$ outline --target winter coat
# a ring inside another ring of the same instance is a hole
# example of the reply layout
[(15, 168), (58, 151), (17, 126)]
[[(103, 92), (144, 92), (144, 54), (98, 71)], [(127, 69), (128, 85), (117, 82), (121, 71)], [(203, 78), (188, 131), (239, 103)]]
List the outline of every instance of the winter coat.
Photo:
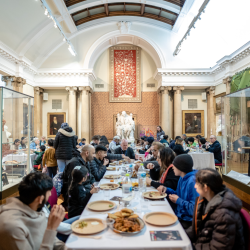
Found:
[(129, 147), (128, 147), (126, 151), (123, 151), (120, 146), (119, 148), (115, 149), (115, 153), (113, 154), (123, 154), (131, 159), (135, 159), (135, 155), (133, 149)]
[(56, 149), (56, 153), (55, 155), (56, 159), (65, 160), (70, 160), (72, 157), (72, 149), (75, 148), (76, 148), (76, 144), (75, 137), (74, 138), (75, 133), (70, 126), (69, 128), (63, 129), (59, 129), (57, 134), (56, 135), (54, 145), (55, 151)]
[(79, 185), (72, 189), (69, 196), (68, 217), (70, 218), (81, 215), (81, 214), (88, 202), (91, 196), (90, 191), (89, 193), (81, 183), (81, 185), (77, 184)]
[(186, 174), (183, 178), (181, 176), (179, 179), (176, 191), (170, 188), (167, 188), (167, 194), (175, 194), (179, 196), (179, 197), (176, 202), (177, 208), (176, 206), (175, 212), (176, 216), (181, 219), (185, 221), (192, 221), (194, 208), (195, 201), (196, 199), (199, 195), (194, 187), (195, 183), (195, 175), (197, 172), (197, 170), (193, 170), (193, 171)]
[(175, 190), (177, 187), (179, 176), (175, 176), (174, 172), (172, 168), (170, 168), (163, 184), (160, 183), (159, 181), (161, 177), (160, 174), (160, 166), (154, 157), (151, 157), (150, 159), (142, 163), (144, 164), (144, 168), (146, 168), (147, 164), (151, 163), (155, 165), (156, 166), (152, 169), (150, 169), (150, 176), (152, 180), (151, 185), (152, 186), (156, 188), (160, 187), (159, 186), (163, 185), (170, 188)]
[(8, 198), (6, 204), (0, 206), (0, 250), (59, 250), (64, 250), (64, 243), (58, 240), (56, 237), (57, 231), (47, 229), (47, 220), (44, 213), (35, 211), (27, 205), (20, 201), (20, 199), (15, 197), (11, 197), (13, 198)]
[(187, 154), (189, 151), (189, 149), (188, 149), (184, 151), (183, 146), (179, 144), (176, 144), (173, 149), (173, 150), (176, 154), (177, 156), (183, 154)]
[(159, 132), (157, 132), (157, 141), (160, 141), (160, 137), (161, 135), (165, 135), (165, 132), (163, 131)]
[(43, 156), (45, 152), (46, 151), (39, 152), (35, 151), (34, 153), (37, 155), (36, 159), (34, 161), (34, 165), (40, 165), (42, 162)]
[(192, 226), (186, 231), (192, 243), (193, 243), (194, 249), (199, 250), (205, 249), (208, 250), (244, 250), (245, 248), (244, 244), (243, 227), (240, 212), (242, 205), (241, 201), (235, 196), (231, 190), (225, 188), (224, 190), (214, 196), (209, 202), (203, 197), (199, 197), (196, 199), (194, 212)]
[(170, 144), (169, 143), (169, 147), (173, 150), (173, 149), (175, 146), (175, 140), (172, 140)]
[(220, 162), (222, 162), (221, 147), (220, 143), (216, 140), (208, 149), (205, 150), (208, 151), (214, 154), (214, 159), (216, 159)]
[(161, 141), (160, 139), (160, 143), (167, 143), (169, 145), (168, 141), (166, 139), (162, 139)]
[(94, 176), (96, 181), (100, 181), (103, 177), (106, 171), (106, 166), (103, 165), (103, 161), (99, 160), (95, 157), (94, 158), (90, 163), (90, 167), (92, 175)]

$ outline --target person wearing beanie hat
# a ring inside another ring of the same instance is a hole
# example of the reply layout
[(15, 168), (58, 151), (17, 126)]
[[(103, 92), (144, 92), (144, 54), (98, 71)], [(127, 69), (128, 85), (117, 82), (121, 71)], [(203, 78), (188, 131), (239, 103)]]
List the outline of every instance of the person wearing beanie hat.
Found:
[(168, 187), (161, 186), (156, 189), (161, 193), (167, 193), (170, 200), (177, 205), (175, 211), (175, 213), (183, 227), (185, 229), (189, 228), (192, 224), (193, 212), (196, 198), (199, 196), (194, 186), (195, 184), (195, 175), (197, 172), (197, 170), (193, 170), (193, 160), (191, 156), (187, 154), (183, 154), (176, 157), (173, 162), (173, 169), (176, 176), (180, 176), (177, 187), (176, 191)]

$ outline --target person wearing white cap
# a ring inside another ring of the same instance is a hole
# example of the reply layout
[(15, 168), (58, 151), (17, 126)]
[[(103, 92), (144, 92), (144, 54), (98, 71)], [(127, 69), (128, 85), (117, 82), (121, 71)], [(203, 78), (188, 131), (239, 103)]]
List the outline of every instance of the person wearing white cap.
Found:
[(120, 137), (118, 136), (114, 136), (113, 141), (110, 142), (109, 147), (110, 150), (112, 154), (114, 154), (116, 147), (117, 149), (120, 145), (119, 144)]

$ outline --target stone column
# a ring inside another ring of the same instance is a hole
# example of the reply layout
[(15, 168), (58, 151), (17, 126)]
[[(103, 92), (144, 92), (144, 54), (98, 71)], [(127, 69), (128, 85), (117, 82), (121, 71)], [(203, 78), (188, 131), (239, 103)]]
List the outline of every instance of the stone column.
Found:
[(181, 91), (185, 90), (184, 89), (184, 87), (178, 86), (177, 87), (173, 87), (174, 93), (174, 137), (183, 135), (182, 134), (182, 116), (181, 99)]
[(163, 86), (159, 88), (158, 92), (160, 95), (160, 123), (165, 134), (169, 136), (170, 139), (173, 135), (172, 133), (173, 129), (172, 125), (173, 121), (173, 105), (173, 101), (171, 97), (171, 95), (172, 87), (168, 86)]
[(215, 87), (210, 87), (206, 89), (206, 91), (208, 94), (208, 100), (209, 98), (208, 105), (208, 112), (207, 110), (208, 115), (207, 119), (209, 126), (208, 135), (207, 133), (207, 138), (209, 138), (211, 134), (212, 135), (216, 135), (216, 117), (214, 107), (214, 101)]
[(42, 126), (42, 116), (43, 92), (44, 91), (43, 89), (39, 87), (35, 87), (34, 90), (34, 136), (39, 138), (43, 135)]
[(66, 87), (66, 89), (69, 93), (69, 102), (68, 117), (69, 125), (71, 128), (72, 126), (73, 132), (74, 130), (76, 134), (76, 103), (76, 95), (77, 87)]
[(90, 128), (90, 118), (91, 120), (90, 114), (91, 114), (90, 110), (91, 106), (90, 101), (90, 97), (92, 93), (92, 89), (90, 87), (86, 86), (87, 87), (79, 87), (79, 91), (81, 91), (81, 138), (86, 138), (86, 142), (89, 143), (91, 139), (90, 136), (91, 129)]
[(223, 78), (223, 83), (226, 84), (226, 93), (227, 95), (230, 94), (231, 90), (231, 83), (232, 77), (228, 77), (224, 79)]

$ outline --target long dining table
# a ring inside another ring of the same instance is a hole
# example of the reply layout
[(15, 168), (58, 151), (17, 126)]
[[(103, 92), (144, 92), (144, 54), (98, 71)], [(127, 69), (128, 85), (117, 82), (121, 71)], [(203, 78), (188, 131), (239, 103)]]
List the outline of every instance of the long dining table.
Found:
[[(103, 231), (94, 236), (100, 236), (99, 239), (88, 238), (74, 233), (70, 235), (66, 243), (66, 248), (70, 250), (87, 250), (116, 249), (114, 250), (149, 249), (174, 250), (191, 250), (192, 248), (190, 240), (178, 220), (174, 224), (162, 227), (150, 225), (145, 222), (145, 226), (142, 231), (137, 234), (130, 235), (118, 234), (108, 227)], [(146, 213), (159, 211), (160, 212), (166, 212), (174, 214), (174, 212), (166, 199), (159, 201), (148, 201), (147, 204), (146, 209), (142, 209), (141, 204), (141, 197), (142, 193), (139, 192), (131, 202), (129, 208), (133, 210), (142, 220)], [(181, 238), (181, 240), (157, 241), (151, 241), (150, 233), (155, 231), (178, 231)], [(116, 203), (116, 207), (106, 213), (95, 212), (90, 210), (86, 206), (79, 219), (90, 218), (98, 218), (104, 220), (106, 220), (108, 213), (113, 213), (119, 211), (121, 209), (118, 201), (113, 201)], [(103, 192), (102, 190), (97, 193), (93, 194), (89, 201), (90, 202), (101, 200), (105, 200)], [(122, 191), (120, 188), (115, 190), (110, 191), (110, 199), (115, 196), (122, 196)], [(121, 170), (117, 170), (115, 171), (106, 171), (105, 175), (121, 174)], [(99, 184), (110, 183), (110, 180), (103, 178)], [(156, 188), (151, 187), (147, 187), (147, 191), (152, 191)], [(118, 182), (122, 180), (119, 178)]]

